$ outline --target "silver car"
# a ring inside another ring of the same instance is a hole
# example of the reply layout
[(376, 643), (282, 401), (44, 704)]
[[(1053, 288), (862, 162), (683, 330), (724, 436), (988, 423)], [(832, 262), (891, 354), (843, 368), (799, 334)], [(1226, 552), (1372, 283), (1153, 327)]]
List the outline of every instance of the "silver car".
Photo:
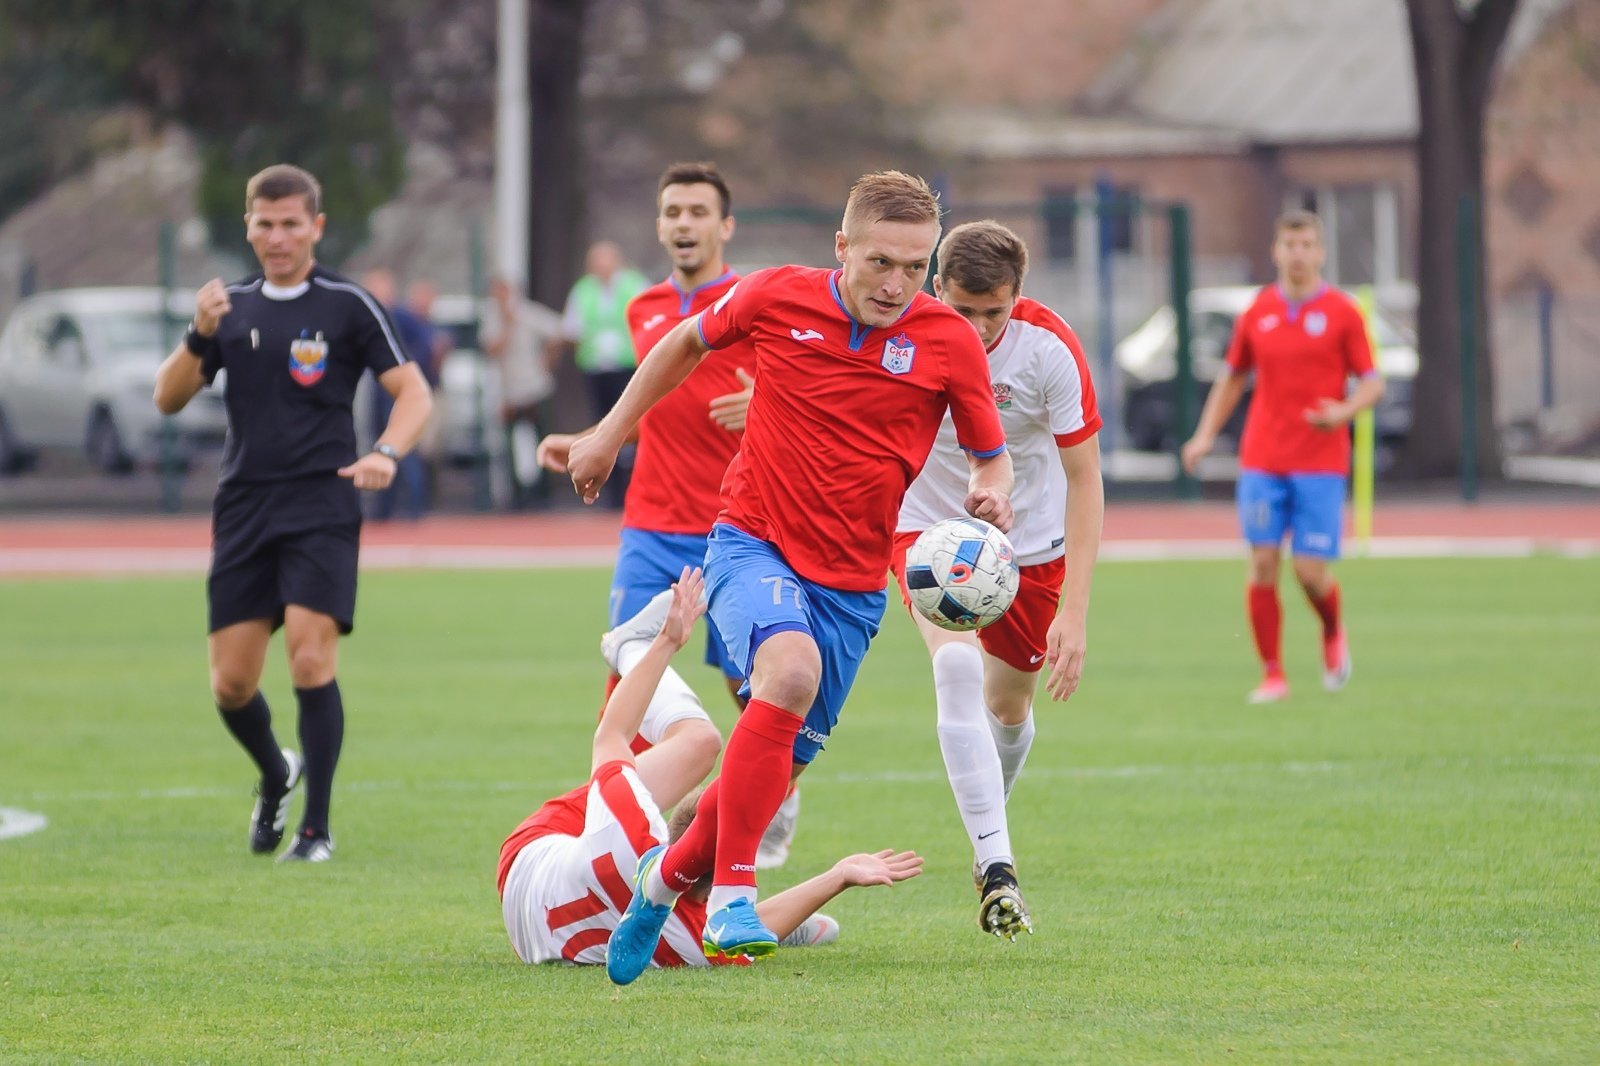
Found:
[(223, 378), (200, 394), (179, 414), (167, 419), (155, 409), (152, 398), (157, 369), (179, 340), (193, 307), (193, 292), (175, 292), (164, 307), (164, 290), (154, 287), (68, 289), (34, 295), (19, 302), (0, 334), (0, 473), (24, 469), (36, 453), (45, 449), (83, 454), (100, 471), (119, 473), (172, 458), (184, 462), (196, 447), (215, 447), (225, 438), (227, 422), (222, 400)]

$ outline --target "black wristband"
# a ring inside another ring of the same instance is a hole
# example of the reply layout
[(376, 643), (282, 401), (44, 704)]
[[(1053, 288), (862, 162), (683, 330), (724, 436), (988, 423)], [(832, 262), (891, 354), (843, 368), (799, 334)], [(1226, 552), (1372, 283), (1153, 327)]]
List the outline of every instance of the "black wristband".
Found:
[(184, 337), (185, 346), (195, 357), (203, 359), (214, 354), (218, 349), (219, 343), (215, 335), (209, 337), (199, 334), (192, 321)]

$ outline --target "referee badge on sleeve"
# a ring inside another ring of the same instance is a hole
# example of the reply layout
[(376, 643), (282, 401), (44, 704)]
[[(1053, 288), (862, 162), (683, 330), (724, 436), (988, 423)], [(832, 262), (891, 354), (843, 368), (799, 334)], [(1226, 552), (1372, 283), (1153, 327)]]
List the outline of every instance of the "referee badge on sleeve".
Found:
[(887, 340), (884, 345), (881, 364), (885, 370), (894, 375), (904, 375), (911, 371), (916, 349), (908, 335), (902, 332)]
[(312, 386), (323, 377), (327, 364), (328, 346), (319, 330), (313, 338), (309, 336), (310, 330), (301, 330), (301, 337), (291, 342), (290, 350), (289, 371), (294, 380), (303, 386)]

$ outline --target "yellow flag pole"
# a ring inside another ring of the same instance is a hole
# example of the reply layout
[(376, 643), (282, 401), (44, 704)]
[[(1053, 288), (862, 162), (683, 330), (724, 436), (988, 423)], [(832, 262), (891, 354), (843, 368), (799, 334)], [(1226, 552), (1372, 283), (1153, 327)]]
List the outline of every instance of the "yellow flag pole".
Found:
[[(1359, 413), (1355, 419), (1352, 464), (1352, 502), (1353, 530), (1359, 553), (1364, 556), (1369, 554), (1373, 523), (1375, 479), (1375, 421), (1373, 409), (1369, 408)], [(1375, 364), (1379, 348), (1374, 323), (1376, 311), (1373, 286), (1360, 286), (1356, 292), (1357, 303), (1362, 313)]]

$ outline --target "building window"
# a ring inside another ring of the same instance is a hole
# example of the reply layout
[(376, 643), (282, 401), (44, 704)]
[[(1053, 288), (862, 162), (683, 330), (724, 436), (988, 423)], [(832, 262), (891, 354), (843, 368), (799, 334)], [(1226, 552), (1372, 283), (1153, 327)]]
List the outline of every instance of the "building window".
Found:
[(1077, 190), (1072, 187), (1053, 187), (1045, 190), (1042, 209), (1046, 242), (1046, 255), (1050, 261), (1069, 263), (1076, 261), (1078, 218)]

